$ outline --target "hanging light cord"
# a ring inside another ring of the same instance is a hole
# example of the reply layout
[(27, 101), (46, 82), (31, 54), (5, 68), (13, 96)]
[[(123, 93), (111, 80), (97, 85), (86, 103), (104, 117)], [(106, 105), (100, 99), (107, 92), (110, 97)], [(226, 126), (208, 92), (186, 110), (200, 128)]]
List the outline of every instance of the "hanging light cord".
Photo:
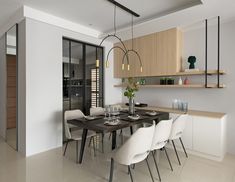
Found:
[(116, 4), (114, 7), (114, 35), (116, 35)]
[(131, 25), (132, 27), (131, 26), (132, 39), (132, 51), (133, 49), (133, 14), (132, 17), (132, 21)]

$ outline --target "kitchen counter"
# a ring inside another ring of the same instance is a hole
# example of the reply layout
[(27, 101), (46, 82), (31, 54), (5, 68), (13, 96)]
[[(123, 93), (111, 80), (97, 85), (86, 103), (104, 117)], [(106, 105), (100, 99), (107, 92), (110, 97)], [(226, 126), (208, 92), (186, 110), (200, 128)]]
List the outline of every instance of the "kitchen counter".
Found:
[[(221, 118), (225, 116), (226, 114), (227, 113), (217, 112), (204, 111), (196, 110), (188, 110), (187, 114), (194, 116), (198, 116), (214, 118)], [(135, 107), (137, 108), (145, 110), (151, 110), (165, 112), (180, 114), (184, 114), (185, 112), (175, 109), (164, 107), (152, 106), (149, 106), (145, 107)], [(121, 104), (124, 105), (127, 107), (125, 104)]]

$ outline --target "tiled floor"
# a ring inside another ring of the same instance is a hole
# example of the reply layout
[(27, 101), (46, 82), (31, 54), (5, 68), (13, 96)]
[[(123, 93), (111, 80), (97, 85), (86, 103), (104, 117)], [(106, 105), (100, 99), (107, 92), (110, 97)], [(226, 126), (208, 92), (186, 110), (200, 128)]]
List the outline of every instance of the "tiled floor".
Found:
[[(61, 148), (42, 153), (28, 158), (26, 159), (16, 152), (1, 139), (0, 140), (0, 182), (76, 182), (97, 182), (108, 181), (110, 161), (110, 153), (108, 153), (110, 146), (108, 139), (105, 144), (106, 145), (105, 154), (99, 153), (94, 158), (93, 151), (89, 148), (87, 148), (84, 158), (83, 164), (79, 165), (75, 163), (75, 144), (70, 143), (67, 150), (66, 157), (63, 157)], [(182, 152), (180, 156), (182, 162), (182, 166), (179, 166), (174, 153), (169, 150), (171, 160), (173, 164), (174, 171), (172, 173), (170, 170), (166, 159), (164, 153), (160, 154), (160, 170), (163, 182), (235, 182), (235, 156), (229, 155), (226, 156), (223, 162), (219, 163), (190, 155), (187, 160)], [(145, 162), (138, 164), (133, 172), (135, 182), (152, 182), (147, 169)], [(127, 174), (127, 168), (119, 165), (115, 165), (115, 169), (114, 182), (130, 182), (130, 178)], [(158, 181), (156, 172), (152, 160), (150, 160), (152, 170), (154, 173), (155, 181)]]

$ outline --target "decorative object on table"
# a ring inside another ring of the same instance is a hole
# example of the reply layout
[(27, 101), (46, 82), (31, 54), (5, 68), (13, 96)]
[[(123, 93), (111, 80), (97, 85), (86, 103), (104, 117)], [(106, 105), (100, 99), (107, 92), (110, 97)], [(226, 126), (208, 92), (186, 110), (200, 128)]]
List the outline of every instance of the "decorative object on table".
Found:
[(160, 78), (160, 85), (166, 85), (166, 78), (162, 77), (164, 78)]
[(128, 118), (130, 118), (132, 120), (136, 120), (140, 119), (140, 116), (138, 115), (131, 115), (133, 116), (128, 116)]
[(195, 69), (196, 57), (194, 56), (189, 56), (188, 59), (188, 63), (190, 63), (189, 68), (190, 69)]
[(179, 76), (178, 85), (182, 85), (183, 83), (181, 76), (180, 78)]
[(138, 87), (137, 81), (133, 78), (128, 78), (128, 82), (127, 85), (125, 93), (124, 91), (124, 96), (126, 96), (129, 100), (129, 113), (132, 115), (134, 115), (135, 111), (134, 105), (135, 106), (134, 102), (135, 92), (137, 92), (139, 88)]
[(146, 114), (150, 116), (156, 116), (158, 113), (155, 111), (147, 111)]
[(188, 78), (186, 77), (184, 81), (184, 85), (189, 85), (189, 83), (190, 83)]
[(174, 85), (174, 78), (169, 77), (167, 80), (167, 85)]

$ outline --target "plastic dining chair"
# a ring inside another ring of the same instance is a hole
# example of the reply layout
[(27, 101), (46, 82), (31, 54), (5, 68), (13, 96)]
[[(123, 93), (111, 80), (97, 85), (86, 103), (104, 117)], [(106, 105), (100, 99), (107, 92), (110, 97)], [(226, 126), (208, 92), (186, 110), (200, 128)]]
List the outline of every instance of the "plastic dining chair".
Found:
[(173, 170), (168, 154), (166, 149), (165, 146), (167, 144), (169, 137), (171, 133), (171, 131), (173, 119), (169, 119), (171, 120), (161, 120), (155, 127), (155, 131), (151, 148), (151, 151), (154, 161), (157, 172), (158, 173), (159, 181), (161, 181), (160, 173), (159, 170), (157, 162), (156, 163), (155, 155), (154, 155), (156, 150), (162, 149), (164, 150), (170, 166), (171, 170), (173, 171)]
[(131, 170), (131, 165), (138, 163), (145, 160), (151, 177), (152, 181), (154, 181), (147, 158), (150, 152), (151, 147), (155, 129), (155, 122), (153, 122), (153, 125), (149, 127), (139, 128), (117, 151), (111, 159), (111, 163), (110, 172), (109, 182), (112, 182), (113, 178), (114, 168), (114, 162), (116, 162), (122, 165), (128, 166), (128, 171), (132, 182), (133, 182), (133, 176)]
[(178, 154), (178, 153), (175, 146), (174, 140), (175, 140), (179, 139), (182, 146), (185, 154), (188, 159), (188, 156), (185, 148), (181, 137), (182, 137), (183, 132), (186, 126), (186, 123), (188, 116), (187, 114), (182, 114), (184, 115), (180, 115), (173, 121), (171, 134), (170, 135), (169, 140), (172, 141), (173, 146), (179, 163), (180, 166), (181, 164), (180, 160)]
[[(64, 116), (64, 122), (65, 136), (67, 141), (66, 142), (65, 150), (64, 151), (64, 157), (67, 149), (68, 143), (72, 141), (76, 141), (76, 163), (78, 163), (78, 141), (82, 140), (82, 136), (83, 130), (81, 129), (77, 129), (79, 130), (72, 131), (68, 122), (68, 120), (78, 119), (80, 118), (84, 118), (85, 115), (81, 112), (83, 111), (76, 109), (78, 110), (71, 110), (65, 111)], [(93, 140), (94, 154), (95, 152), (95, 144), (94, 146), (95, 140), (94, 142), (94, 137), (96, 134), (96, 133), (92, 131), (88, 131), (87, 138), (91, 138)]]

